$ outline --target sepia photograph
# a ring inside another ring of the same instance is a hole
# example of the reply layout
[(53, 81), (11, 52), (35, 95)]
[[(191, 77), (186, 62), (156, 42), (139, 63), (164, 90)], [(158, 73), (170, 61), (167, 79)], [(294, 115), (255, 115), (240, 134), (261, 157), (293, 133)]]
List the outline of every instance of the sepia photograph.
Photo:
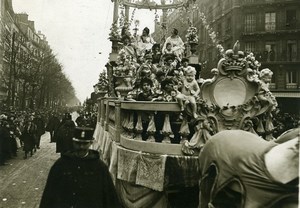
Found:
[(300, 0), (295, 0), (0, 0), (0, 208), (299, 208), (300, 76)]

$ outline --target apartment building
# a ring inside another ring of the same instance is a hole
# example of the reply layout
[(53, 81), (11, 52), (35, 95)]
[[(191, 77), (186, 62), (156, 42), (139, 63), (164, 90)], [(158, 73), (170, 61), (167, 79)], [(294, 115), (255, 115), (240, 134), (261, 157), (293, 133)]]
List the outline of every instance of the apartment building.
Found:
[[(280, 107), (287, 112), (300, 114), (300, 0), (196, 0), (197, 9), (193, 11), (192, 18), (193, 24), (197, 27), (199, 38), (197, 52), (200, 62), (206, 65), (202, 67), (201, 76), (204, 78), (211, 78), (210, 70), (216, 66), (219, 59), (218, 52), (208, 33), (206, 26), (209, 25), (215, 32), (218, 43), (222, 45), (225, 50), (233, 47), (234, 43), (239, 39), (241, 50), (254, 53), (256, 57), (262, 64), (261, 68), (269, 68), (274, 72), (270, 89), (276, 97)], [(186, 22), (182, 22), (179, 15), (174, 11), (175, 15), (168, 15), (171, 19), (167, 24), (168, 29), (174, 22), (182, 25), (177, 27), (184, 41), (184, 35), (188, 26)], [(203, 25), (203, 21), (200, 17), (200, 12), (204, 13), (207, 25)]]

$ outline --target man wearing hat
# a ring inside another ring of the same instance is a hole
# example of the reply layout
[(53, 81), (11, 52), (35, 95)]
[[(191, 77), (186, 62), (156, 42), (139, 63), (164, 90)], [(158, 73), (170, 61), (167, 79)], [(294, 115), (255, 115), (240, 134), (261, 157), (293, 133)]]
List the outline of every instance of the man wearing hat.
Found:
[(87, 207), (96, 208), (102, 208), (121, 207), (111, 178), (107, 167), (99, 158), (99, 152), (89, 149), (89, 148), (93, 141), (93, 129), (86, 127), (76, 127), (74, 133), (73, 141), (74, 147), (74, 151), (68, 152), (56, 161), (50, 170), (46, 185), (43, 194), (40, 205), (40, 208), (68, 207), (74, 207), (83, 208)]

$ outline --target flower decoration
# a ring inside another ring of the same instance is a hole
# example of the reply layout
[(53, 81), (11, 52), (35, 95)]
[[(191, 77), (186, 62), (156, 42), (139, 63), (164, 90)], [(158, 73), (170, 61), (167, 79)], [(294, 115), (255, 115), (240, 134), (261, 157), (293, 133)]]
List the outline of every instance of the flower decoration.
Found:
[(121, 49), (118, 54), (117, 63), (116, 61), (117, 65), (113, 70), (113, 75), (116, 76), (133, 76), (136, 72), (137, 67), (136, 66), (135, 62), (130, 55), (126, 55), (126, 51), (123, 49)]
[(122, 38), (120, 36), (119, 29), (117, 23), (118, 22), (114, 22), (111, 27), (110, 30), (109, 38), (112, 39), (118, 39)]
[(98, 82), (97, 84), (99, 91), (107, 91), (108, 89), (108, 79), (105, 71), (104, 71), (100, 73), (99, 76)]
[(198, 42), (197, 28), (193, 26), (190, 26), (187, 31), (187, 32), (186, 36), (185, 36), (188, 42)]
[(173, 90), (169, 93), (167, 93), (163, 95), (163, 101), (168, 102), (176, 102), (176, 100), (177, 92), (174, 90)]
[(254, 55), (253, 53), (249, 53), (246, 57), (247, 58), (245, 58), (248, 64), (249, 68), (254, 69), (252, 70), (258, 71), (260, 66), (261, 66), (261, 63), (260, 63), (256, 60)]

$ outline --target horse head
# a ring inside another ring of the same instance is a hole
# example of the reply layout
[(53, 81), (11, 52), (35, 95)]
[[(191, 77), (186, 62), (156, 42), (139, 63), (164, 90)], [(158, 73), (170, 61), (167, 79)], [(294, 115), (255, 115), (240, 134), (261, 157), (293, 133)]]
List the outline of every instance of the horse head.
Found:
[(287, 132), (274, 141), (267, 141), (252, 133), (240, 130), (228, 130), (222, 131), (212, 136), (202, 149), (199, 156), (199, 162), (201, 178), (200, 185), (200, 208), (217, 207), (241, 207), (245, 208), (252, 207), (270, 207), (274, 208), (285, 207), (289, 205), (297, 207), (298, 199), (299, 137), (300, 128)]

